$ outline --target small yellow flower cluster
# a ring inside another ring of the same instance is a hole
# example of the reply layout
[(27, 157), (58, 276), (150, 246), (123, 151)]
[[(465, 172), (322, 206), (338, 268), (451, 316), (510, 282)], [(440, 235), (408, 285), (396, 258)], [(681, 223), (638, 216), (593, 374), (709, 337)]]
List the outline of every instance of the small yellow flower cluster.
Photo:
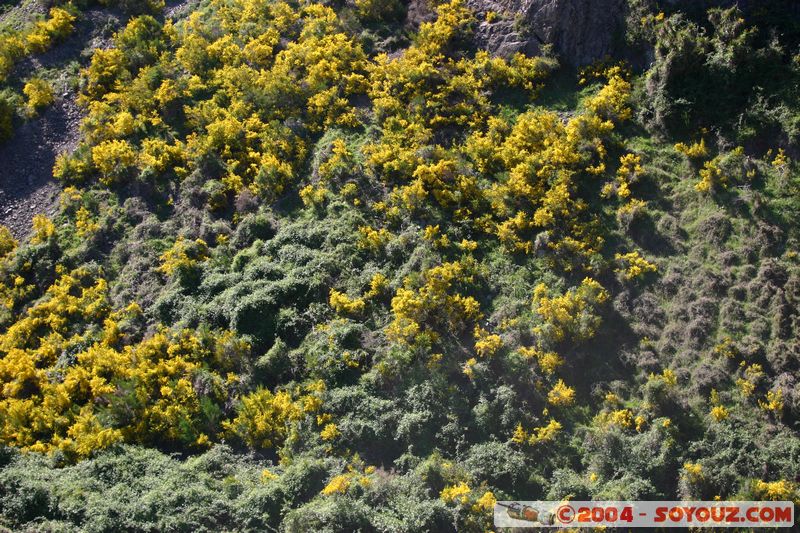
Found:
[(657, 266), (641, 256), (638, 251), (635, 251), (623, 254), (619, 253), (615, 254), (615, 259), (621, 263), (622, 267), (618, 268), (616, 271), (622, 274), (626, 280), (631, 280), (640, 278), (651, 272), (657, 272)]

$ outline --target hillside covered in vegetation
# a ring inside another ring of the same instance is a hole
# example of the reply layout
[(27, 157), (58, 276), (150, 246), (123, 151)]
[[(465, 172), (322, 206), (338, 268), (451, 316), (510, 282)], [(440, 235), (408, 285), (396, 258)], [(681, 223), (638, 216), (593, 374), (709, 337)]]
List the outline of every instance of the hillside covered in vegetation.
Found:
[[(204, 0), (166, 6), (158, 0), (44, 2), (5, 0), (0, 6), (0, 153), (12, 163), (3, 162), (0, 243), (0, 528), (25, 531), (487, 531), (496, 499), (743, 499), (800, 501), (800, 171), (800, 18), (793, 2), (608, 1), (616, 26), (542, 25), (542, 14), (515, 11), (516, 1)], [(567, 27), (583, 32), (577, 49)]]

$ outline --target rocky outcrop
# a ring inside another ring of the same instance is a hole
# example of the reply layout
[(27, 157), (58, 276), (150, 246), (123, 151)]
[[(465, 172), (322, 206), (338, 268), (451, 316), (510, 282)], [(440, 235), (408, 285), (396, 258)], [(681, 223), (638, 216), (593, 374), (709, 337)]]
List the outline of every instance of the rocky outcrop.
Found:
[(479, 45), (497, 55), (507, 56), (519, 51), (529, 54), (537, 54), (545, 44), (551, 45), (563, 62), (574, 65), (584, 65), (617, 51), (624, 39), (625, 0), (467, 0), (467, 4), (478, 13), (481, 21), (477, 29), (476, 36)]

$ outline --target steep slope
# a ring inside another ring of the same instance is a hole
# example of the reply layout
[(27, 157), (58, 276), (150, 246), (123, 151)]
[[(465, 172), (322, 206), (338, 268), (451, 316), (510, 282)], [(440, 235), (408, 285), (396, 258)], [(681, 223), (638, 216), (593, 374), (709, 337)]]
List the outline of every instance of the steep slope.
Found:
[[(6, 163), (0, 179), (0, 223), (8, 227), (17, 238), (30, 236), (32, 217), (38, 214), (56, 215), (61, 187), (53, 178), (52, 171), (57, 155), (73, 151), (78, 144), (80, 119), (83, 114), (76, 103), (78, 70), (87, 64), (93, 49), (108, 46), (108, 37), (122, 22), (123, 12), (105, 7), (87, 6), (81, 11), (69, 4), (63, 12), (70, 13), (71, 20), (57, 31), (47, 27), (48, 11), (44, 5), (34, 1), (25, 1), (7, 8), (0, 19), (0, 30), (7, 38), (0, 43), (2, 70), (0, 77), (0, 100), (10, 102), (15, 112), (11, 125), (12, 132), (7, 140), (0, 142), (0, 159)], [(29, 99), (23, 90), (26, 83), (34, 79), (44, 79), (51, 93), (52, 103), (41, 109), (35, 110), (28, 107), (25, 101)], [(32, 45), (31, 34), (47, 35), (41, 44)], [(15, 37), (23, 42), (22, 49), (16, 49)]]
[[(78, 142), (55, 161), (54, 176), (64, 189), (54, 215), (37, 218), (20, 243), (0, 229), (0, 525), (14, 529), (251, 531), (486, 531), (496, 499), (798, 499), (800, 328), (800, 179), (796, 159), (800, 116), (798, 36), (791, 23), (755, 7), (709, 10), (682, 2), (400, 2), (377, 0), (325, 4), (263, 0), (214, 0), (131, 18), (88, 58), (76, 84), (82, 120)], [(22, 140), (59, 108), (40, 108), (40, 117), (16, 130)], [(632, 54), (645, 63), (637, 71), (625, 62)]]

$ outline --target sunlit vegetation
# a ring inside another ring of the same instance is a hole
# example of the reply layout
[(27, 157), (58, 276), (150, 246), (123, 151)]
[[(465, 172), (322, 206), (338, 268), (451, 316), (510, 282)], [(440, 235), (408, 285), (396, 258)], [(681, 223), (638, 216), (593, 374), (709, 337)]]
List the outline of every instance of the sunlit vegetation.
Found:
[(12, 137), (16, 119), (15, 115), (24, 120), (35, 117), (37, 113), (54, 102), (53, 88), (48, 81), (36, 76), (23, 80), (18, 79), (26, 69), (19, 69), (20, 64), (42, 55), (63, 43), (73, 32), (78, 11), (71, 2), (50, 8), (46, 16), (40, 16), (15, 25), (8, 20), (0, 20), (0, 143)]
[(10, 73), (15, 63), (26, 55), (42, 53), (52, 46), (56, 42), (62, 40), (72, 32), (75, 16), (70, 10), (58, 7), (50, 9), (49, 15), (45, 20), (39, 21), (23, 30), (0, 35), (0, 82), (3, 82)]
[(52, 104), (54, 100), (53, 89), (46, 81), (38, 78), (34, 78), (27, 82), (23, 88), (23, 92), (27, 98), (27, 110), (32, 114), (41, 108)]
[[(780, 109), (745, 113), (742, 94), (725, 98), (743, 114), (713, 128), (709, 101), (675, 82), (691, 74), (735, 88), (721, 67), (756, 73), (749, 50), (768, 62), (782, 47), (762, 41), (732, 10), (710, 10), (707, 32), (679, 11), (666, 14), (632, 0), (629, 40), (654, 49), (654, 64), (643, 73), (612, 57), (574, 73), (551, 53), (498, 57), (474, 46), (477, 25), (507, 14), (480, 14), (461, 0), (431, 3), (431, 16), (417, 26), (404, 24), (408, 3), (386, 0), (325, 3), (265, 0), (209, 0), (172, 19), (155, 3), (123, 2), (124, 22), (85, 62), (78, 85), (82, 119), (79, 145), (57, 157), (52, 174), (64, 188), (56, 213), (32, 215), (29, 234), (18, 238), (0, 225), (0, 524), (23, 528), (30, 523), (101, 531), (130, 515), (129, 529), (272, 530), (487, 531), (496, 499), (797, 499), (797, 385), (800, 261), (797, 249), (798, 184), (791, 93), (774, 93)], [(0, 71), (65, 39), (81, 12), (67, 4), (24, 31), (0, 36)], [(34, 74), (20, 81), (21, 104), (33, 118), (55, 102), (53, 83)], [(787, 53), (780, 67), (795, 76), (800, 64)], [(0, 137), (11, 130), (0, 97)], [(148, 511), (130, 511), (147, 494)]]
[[(2, 432), (4, 442), (34, 451), (59, 450), (71, 457), (83, 457), (123, 439), (138, 442), (180, 442), (190, 446), (207, 444), (209, 436), (218, 431), (221, 414), (219, 402), (226, 397), (225, 390), (237, 381), (228, 371), (236, 370), (249, 347), (228, 334), (205, 331), (198, 333), (187, 330), (174, 333), (163, 331), (136, 343), (142, 310), (134, 303), (118, 311), (111, 310), (106, 281), (84, 268), (60, 275), (39, 303), (28, 310), (23, 317), (7, 330), (0, 342), (5, 354), (0, 371), (3, 383)], [(192, 383), (202, 377), (208, 388), (199, 396)]]

